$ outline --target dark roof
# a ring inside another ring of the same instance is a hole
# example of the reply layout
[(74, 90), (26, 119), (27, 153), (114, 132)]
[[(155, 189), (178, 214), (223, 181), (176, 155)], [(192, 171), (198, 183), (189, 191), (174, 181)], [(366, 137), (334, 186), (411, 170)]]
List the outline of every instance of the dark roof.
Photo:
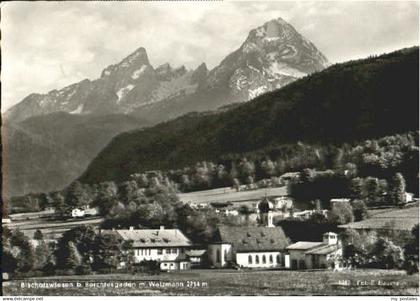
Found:
[(325, 244), (318, 247), (312, 249), (306, 252), (305, 253), (305, 254), (309, 254), (322, 255), (329, 254), (339, 249), (341, 247), (338, 245), (325, 245)]
[(300, 241), (286, 247), (289, 250), (309, 250), (313, 248), (318, 247), (324, 244), (323, 242), (312, 242), (304, 241)]
[(236, 252), (263, 251), (276, 251), (285, 249), (288, 245), (288, 241), (281, 227), (251, 227), (243, 226), (239, 227), (219, 226), (214, 242), (219, 243), (231, 243)]
[(121, 239), (126, 240), (133, 240), (133, 247), (138, 248), (149, 247), (184, 247), (191, 246), (191, 242), (180, 230), (176, 229), (135, 229), (131, 230), (115, 230), (101, 231), (104, 233), (110, 233), (118, 235)]

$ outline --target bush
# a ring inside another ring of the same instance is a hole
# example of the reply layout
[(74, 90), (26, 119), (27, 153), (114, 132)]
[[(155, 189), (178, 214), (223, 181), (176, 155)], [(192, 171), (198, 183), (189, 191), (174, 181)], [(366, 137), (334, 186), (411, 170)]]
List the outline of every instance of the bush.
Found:
[(160, 274), (160, 264), (158, 261), (152, 260), (149, 261), (145, 260), (146, 261), (142, 261), (138, 264), (133, 266), (133, 269), (134, 273), (145, 273), (153, 275), (156, 274)]
[(58, 276), (71, 276), (75, 275), (75, 271), (72, 269), (65, 270), (61, 269), (58, 270), (57, 269), (55, 274)]
[(76, 267), (75, 272), (78, 275), (87, 275), (92, 274), (92, 271), (90, 265), (86, 264), (82, 264), (82, 265)]

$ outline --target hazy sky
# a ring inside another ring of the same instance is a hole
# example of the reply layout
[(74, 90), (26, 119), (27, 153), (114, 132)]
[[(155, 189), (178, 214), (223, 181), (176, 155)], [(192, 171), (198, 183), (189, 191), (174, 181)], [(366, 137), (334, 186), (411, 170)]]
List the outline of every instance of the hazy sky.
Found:
[(192, 69), (204, 61), (210, 69), (219, 63), (226, 55), (240, 46), (250, 30), (274, 18), (281, 17), (290, 23), (321, 50), (332, 63), (390, 51), (407, 46), (418, 45), (419, 1), (334, 1), (328, 2), (290, 1), (226, 2), (217, 1), (201, 2), (152, 2), (10, 2), (1, 4), (2, 56), (2, 112), (32, 92), (43, 93), (87, 78), (95, 80), (106, 66), (118, 62), (140, 46), (145, 47), (151, 62), (154, 66), (167, 62), (174, 66), (184, 65)]

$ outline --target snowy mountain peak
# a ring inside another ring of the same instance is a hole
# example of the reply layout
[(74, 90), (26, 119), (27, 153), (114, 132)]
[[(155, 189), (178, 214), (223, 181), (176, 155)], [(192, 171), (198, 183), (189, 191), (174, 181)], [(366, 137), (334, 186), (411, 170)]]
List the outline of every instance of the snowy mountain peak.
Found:
[(261, 94), (281, 87), (297, 79), (313, 72), (321, 70), (327, 66), (328, 62), (324, 55), (310, 42), (297, 32), (295, 28), (281, 18), (277, 18), (269, 21), (262, 25), (250, 31), (247, 38), (240, 48), (225, 58), (219, 66), (212, 70), (209, 82), (213, 85), (217, 85), (229, 78), (229, 85), (234, 95), (238, 95), (238, 98), (248, 100), (256, 97)]
[[(145, 47), (140, 47), (119, 62), (108, 66), (101, 72), (101, 77), (93, 81), (85, 80), (58, 90), (53, 90), (46, 94), (31, 94), (18, 104), (8, 110), (7, 116), (16, 121), (20, 121), (32, 116), (48, 114), (54, 112), (66, 112), (74, 114), (104, 114), (115, 113), (134, 114), (150, 118), (154, 111), (154, 120), (162, 121), (193, 110), (197, 111), (213, 109), (235, 102), (250, 100), (263, 93), (280, 88), (296, 79), (326, 67), (328, 62), (319, 50), (310, 42), (302, 36), (288, 23), (279, 17), (251, 30), (244, 42), (237, 50), (227, 55), (217, 67), (210, 71), (204, 62), (194, 70), (189, 70), (184, 66), (174, 68), (168, 62), (155, 68), (151, 65)], [(221, 96), (216, 93), (226, 93)]]

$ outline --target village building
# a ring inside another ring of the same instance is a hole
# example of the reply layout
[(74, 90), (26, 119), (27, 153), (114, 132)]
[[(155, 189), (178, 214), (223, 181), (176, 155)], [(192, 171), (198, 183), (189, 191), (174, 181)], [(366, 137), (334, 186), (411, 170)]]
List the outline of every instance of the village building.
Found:
[(288, 172), (280, 176), (280, 179), (283, 184), (286, 184), (297, 181), (300, 179), (300, 172)]
[(293, 207), (293, 201), (290, 197), (286, 196), (282, 196), (274, 198), (273, 202), (275, 207), (275, 209), (282, 210), (291, 210)]
[(113, 230), (112, 232), (118, 235), (122, 240), (129, 241), (129, 240), (133, 241), (134, 262), (139, 263), (143, 261), (148, 261), (153, 260), (159, 262), (161, 270), (181, 270), (190, 269), (191, 265), (189, 259), (187, 258), (186, 251), (190, 249), (192, 245), (191, 241), (178, 229), (165, 229), (163, 226), (158, 229), (135, 229), (131, 228), (127, 230)]
[(283, 231), (280, 227), (245, 227), (247, 226), (238, 227), (220, 226), (217, 231), (215, 239), (208, 247), (208, 252), (210, 264), (216, 268), (231, 267), (235, 266), (253, 268), (271, 268), (284, 266), (284, 259), (285, 249), (288, 245), (288, 241)]
[(414, 201), (414, 195), (413, 193), (405, 192), (405, 197), (404, 199), (405, 203), (410, 203)]
[(350, 199), (348, 198), (338, 198), (334, 199), (331, 199), (330, 202), (331, 206), (333, 206), (335, 202), (336, 203), (350, 203)]
[(286, 247), (288, 253), (286, 256), (286, 266), (292, 269), (321, 269), (328, 268), (341, 269), (343, 268), (339, 259), (342, 255), (342, 248), (336, 233), (328, 232), (323, 235), (323, 241), (321, 242), (300, 241)]
[(94, 207), (91, 208), (89, 205), (84, 206), (79, 208), (73, 208), (71, 212), (71, 216), (74, 218), (83, 217), (94, 216), (99, 214), (99, 212), (98, 208)]
[(206, 267), (208, 263), (207, 256), (207, 250), (205, 249), (190, 249), (192, 250), (188, 250), (184, 253), (186, 254), (186, 259), (188, 259), (191, 265), (191, 268), (201, 268)]
[(314, 214), (320, 213), (321, 214), (326, 218), (328, 217), (328, 210), (324, 209), (326, 210), (306, 210), (294, 212), (293, 217), (303, 219), (307, 219), (311, 218)]
[(208, 253), (210, 265), (218, 268), (231, 267), (235, 266), (251, 268), (273, 268), (284, 267), (284, 259), (285, 249), (289, 243), (281, 227), (274, 227), (273, 220), (273, 211), (274, 205), (266, 198), (259, 202), (257, 206), (259, 227), (253, 226), (242, 226), (236, 227), (224, 226), (220, 226), (213, 241), (208, 247)]

